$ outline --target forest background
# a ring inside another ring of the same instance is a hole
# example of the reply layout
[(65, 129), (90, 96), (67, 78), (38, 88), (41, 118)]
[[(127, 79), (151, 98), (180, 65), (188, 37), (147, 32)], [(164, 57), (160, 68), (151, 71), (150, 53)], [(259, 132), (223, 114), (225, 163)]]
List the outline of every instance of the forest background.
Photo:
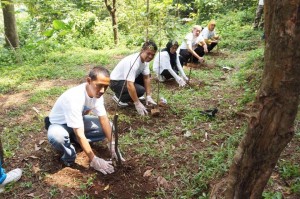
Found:
[[(129, 115), (121, 109), (119, 113), (123, 129), (120, 139), (120, 147), (128, 158), (131, 169), (140, 171), (142, 180), (145, 171), (150, 171), (148, 182), (153, 186), (144, 193), (132, 191), (140, 189), (132, 186), (130, 198), (156, 197), (161, 198), (209, 198), (209, 194), (215, 182), (226, 176), (238, 144), (246, 129), (249, 110), (261, 81), (264, 57), (263, 29), (253, 30), (252, 27), (258, 2), (253, 0), (204, 0), (192, 1), (170, 0), (136, 1), (123, 0), (109, 1), (36, 0), (24, 1), (14, 1), (17, 31), (19, 39), (19, 47), (14, 49), (6, 45), (4, 34), (0, 34), (0, 82), (1, 112), (0, 131), (6, 159), (4, 166), (18, 166), (24, 168), (24, 175), (19, 183), (12, 184), (6, 188), (5, 197), (60, 198), (64, 197), (77, 198), (109, 197), (114, 198), (122, 198), (122, 192), (118, 193), (113, 187), (118, 181), (100, 181), (103, 176), (88, 172), (74, 181), (58, 184), (48, 179), (67, 177), (62, 173), (56, 177), (54, 171), (59, 163), (55, 158), (53, 165), (43, 166), (55, 154), (47, 144), (43, 124), (43, 116), (47, 115), (56, 98), (66, 89), (84, 81), (83, 77), (92, 65), (105, 65), (111, 70), (122, 57), (139, 50), (145, 39), (154, 39), (161, 50), (170, 38), (180, 41), (195, 23), (205, 27), (210, 19), (217, 20), (217, 32), (223, 37), (214, 54), (206, 56), (207, 65), (200, 70), (192, 69), (191, 76), (195, 85), (184, 89), (179, 89), (174, 85), (161, 85), (160, 97), (164, 96), (169, 102), (169, 109), (164, 110), (164, 115), (171, 118), (160, 125), (162, 118), (140, 118), (134, 114), (134, 109)], [(263, 194), (263, 198), (297, 198), (300, 193), (299, 141), (300, 133), (297, 129), (294, 139), (283, 153)], [(206, 108), (219, 107), (218, 117), (211, 119), (198, 113)], [(112, 117), (116, 111), (113, 105), (107, 105)], [(154, 186), (153, 179), (164, 179), (166, 183), (159, 182)], [(3, 18), (0, 22), (0, 32), (4, 33)], [(146, 183), (143, 181), (134, 181), (131, 185)], [(68, 169), (64, 174), (74, 175)], [(154, 81), (154, 94), (158, 90)], [(295, 125), (299, 126), (299, 113)], [(2, 5), (11, 1), (1, 1)], [(97, 193), (95, 187), (102, 188)], [(191, 70), (185, 68), (187, 75)], [(42, 187), (45, 191), (38, 191)]]

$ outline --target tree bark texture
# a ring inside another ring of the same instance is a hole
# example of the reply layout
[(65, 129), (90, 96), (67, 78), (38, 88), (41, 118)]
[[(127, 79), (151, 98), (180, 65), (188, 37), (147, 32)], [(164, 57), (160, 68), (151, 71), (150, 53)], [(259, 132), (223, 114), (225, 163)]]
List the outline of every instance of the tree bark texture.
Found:
[[(264, 58), (265, 59), (264, 72), (260, 89), (257, 94), (253, 109), (254, 116), (250, 120), (247, 131), (237, 150), (226, 181), (227, 188), (222, 195), (228, 199), (258, 199), (262, 197), (262, 193), (275, 166), (281, 153), (294, 136), (294, 123), (296, 116), (299, 103), (300, 83), (300, 0), (265, 0), (265, 30), (266, 42)], [(211, 198), (219, 198), (216, 190), (211, 194)]]
[(112, 0), (112, 7), (108, 4), (108, 0), (104, 0), (106, 7), (110, 14), (112, 19), (112, 23), (114, 39), (114, 42), (117, 46), (119, 42), (118, 31), (117, 19), (116, 12), (116, 0)]
[(14, 48), (18, 48), (19, 46), (19, 40), (17, 32), (16, 21), (15, 16), (14, 5), (12, 0), (1, 0), (2, 10), (3, 10), (4, 26), (5, 38), (6, 42), (6, 46), (9, 46)]

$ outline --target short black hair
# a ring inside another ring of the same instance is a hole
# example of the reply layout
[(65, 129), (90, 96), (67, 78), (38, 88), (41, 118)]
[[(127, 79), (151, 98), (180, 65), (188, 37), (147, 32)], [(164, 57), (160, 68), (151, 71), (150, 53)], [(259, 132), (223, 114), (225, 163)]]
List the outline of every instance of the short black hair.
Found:
[(93, 68), (89, 71), (88, 77), (90, 77), (92, 81), (96, 80), (98, 75), (101, 74), (102, 74), (106, 77), (109, 77), (110, 75), (109, 71), (105, 68), (101, 66), (97, 66)]
[(158, 48), (156, 44), (153, 40), (149, 40), (145, 42), (142, 47), (142, 50), (152, 49), (156, 51), (157, 51)]

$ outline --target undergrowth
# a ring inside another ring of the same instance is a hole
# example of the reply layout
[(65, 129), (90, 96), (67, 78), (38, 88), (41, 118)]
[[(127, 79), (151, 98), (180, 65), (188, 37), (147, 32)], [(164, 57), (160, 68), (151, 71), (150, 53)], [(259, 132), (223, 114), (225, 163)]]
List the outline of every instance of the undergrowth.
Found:
[[(165, 176), (171, 182), (176, 181), (178, 186), (170, 193), (161, 188), (156, 191), (157, 197), (188, 198), (209, 198), (210, 183), (224, 176), (231, 164), (237, 146), (246, 128), (245, 120), (238, 124), (234, 121), (233, 114), (235, 108), (243, 109), (248, 103), (253, 101), (261, 79), (263, 68), (263, 42), (260, 38), (262, 31), (252, 31), (250, 20), (253, 16), (249, 13), (239, 12), (231, 12), (224, 16), (220, 16), (216, 19), (218, 31), (223, 37), (218, 48), (227, 56), (212, 58), (207, 56), (208, 63), (214, 62), (216, 68), (203, 70), (194, 70), (191, 75), (192, 79), (200, 80), (209, 84), (201, 88), (187, 87), (183, 89), (168, 90), (167, 86), (161, 85), (161, 96), (167, 99), (170, 106), (168, 114), (177, 116), (175, 120), (165, 124), (157, 124), (157, 132), (150, 131), (144, 125), (131, 130), (120, 138), (122, 142), (121, 148), (124, 152), (128, 146), (136, 153), (144, 157), (157, 158), (162, 164), (161, 175)], [(36, 85), (46, 80), (72, 80), (81, 81), (90, 65), (103, 65), (112, 70), (120, 58), (135, 51), (139, 50), (139, 46), (133, 49), (123, 47), (111, 49), (100, 50), (95, 46), (91, 49), (80, 46), (73, 47), (54, 42), (47, 41), (43, 43), (28, 44), (21, 52), (22, 62), (15, 64), (15, 52), (1, 48), (0, 60), (4, 63), (0, 68), (0, 97), (11, 93), (29, 91), (28, 102), (16, 104), (1, 117), (1, 136), (4, 147), (5, 157), (11, 158), (19, 148), (24, 137), (40, 133), (44, 123), (40, 117), (32, 117), (28, 123), (19, 123), (18, 119), (25, 116), (27, 111), (44, 103), (48, 100), (53, 100), (65, 90), (68, 86), (54, 87), (48, 90), (36, 89)], [(291, 192), (300, 193), (299, 165), (286, 161), (279, 164), (280, 175), (285, 179), (293, 178), (291, 185)], [(219, 118), (212, 119), (201, 115), (199, 111), (210, 108), (216, 106), (220, 109)], [(130, 118), (125, 114), (120, 114), (120, 121), (132, 126), (137, 118)], [(268, 192), (264, 192), (264, 198), (280, 198), (279, 193)], [(219, 83), (226, 74), (222, 71), (225, 66), (230, 67), (233, 71), (225, 77), (224, 83)], [(169, 172), (175, 163), (171, 162), (175, 160), (181, 162), (176, 171)], [(220, 87), (224, 92), (221, 97), (213, 90)], [(50, 194), (52, 197), (57, 196), (57, 190), (54, 186)], [(236, 96), (234, 91), (240, 89), (242, 96)], [(182, 35), (186, 34), (189, 29), (183, 29)], [(186, 153), (186, 157), (177, 157), (184, 152)], [(76, 198), (89, 198), (86, 194)], [(29, 182), (21, 186), (33, 186)], [(203, 102), (201, 107), (197, 106), (199, 101)], [(148, 116), (142, 120), (147, 124)], [(97, 45), (90, 42), (87, 46)], [(188, 132), (192, 133), (190, 137), (186, 136)], [(210, 99), (215, 104), (208, 104)], [(86, 43), (82, 39), (79, 43)], [(230, 132), (224, 130), (230, 128)]]

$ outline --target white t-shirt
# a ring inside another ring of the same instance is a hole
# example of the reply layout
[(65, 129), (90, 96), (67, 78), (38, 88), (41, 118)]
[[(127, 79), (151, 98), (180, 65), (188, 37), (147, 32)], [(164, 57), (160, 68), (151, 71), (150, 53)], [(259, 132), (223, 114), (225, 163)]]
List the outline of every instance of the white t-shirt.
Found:
[[(154, 59), (153, 66), (153, 71), (157, 74), (161, 74), (164, 70), (168, 70), (175, 79), (179, 79), (180, 77), (176, 74), (172, 68), (170, 61), (170, 57), (167, 51), (163, 51), (158, 53), (157, 54)], [(179, 71), (182, 76), (186, 76), (184, 72), (180, 63), (179, 57), (177, 53), (177, 57), (176, 61), (177, 67)]]
[(259, 0), (259, 5), (264, 5), (264, 0)]
[(183, 42), (180, 47), (180, 49), (188, 49), (188, 45), (189, 46), (194, 50), (197, 46), (198, 43), (204, 41), (203, 36), (202, 38), (201, 33), (198, 37), (194, 37), (193, 33), (188, 33), (185, 38)]
[(204, 39), (209, 39), (213, 38), (216, 34), (215, 35), (215, 31), (211, 31), (207, 28), (209, 27), (205, 27), (202, 31), (201, 34)]
[[(129, 81), (134, 82), (138, 75), (142, 73), (144, 75), (148, 75), (150, 74), (149, 63), (147, 62), (142, 63), (141, 60), (140, 53), (137, 53), (130, 55), (122, 59), (113, 70), (111, 73), (110, 78), (112, 80), (125, 80)], [(127, 76), (128, 74), (128, 78)]]
[(71, 88), (66, 91), (58, 98), (53, 107), (50, 113), (49, 117), (51, 124), (67, 124), (67, 126), (73, 128), (77, 128), (84, 127), (83, 118), (83, 112), (84, 108), (90, 110), (92, 110), (94, 114), (98, 116), (102, 116), (106, 115), (106, 111), (104, 105), (104, 99), (102, 95), (100, 98), (90, 98), (87, 93), (86, 88), (86, 82), (75, 87)]
[[(153, 66), (153, 71), (157, 74), (161, 73), (163, 70), (168, 69), (166, 70), (172, 69), (172, 67), (170, 63), (170, 57), (167, 51), (161, 51), (163, 52), (158, 52), (154, 59)], [(181, 66), (180, 62), (178, 57), (179, 57), (177, 54), (177, 61), (176, 59), (177, 66)]]

